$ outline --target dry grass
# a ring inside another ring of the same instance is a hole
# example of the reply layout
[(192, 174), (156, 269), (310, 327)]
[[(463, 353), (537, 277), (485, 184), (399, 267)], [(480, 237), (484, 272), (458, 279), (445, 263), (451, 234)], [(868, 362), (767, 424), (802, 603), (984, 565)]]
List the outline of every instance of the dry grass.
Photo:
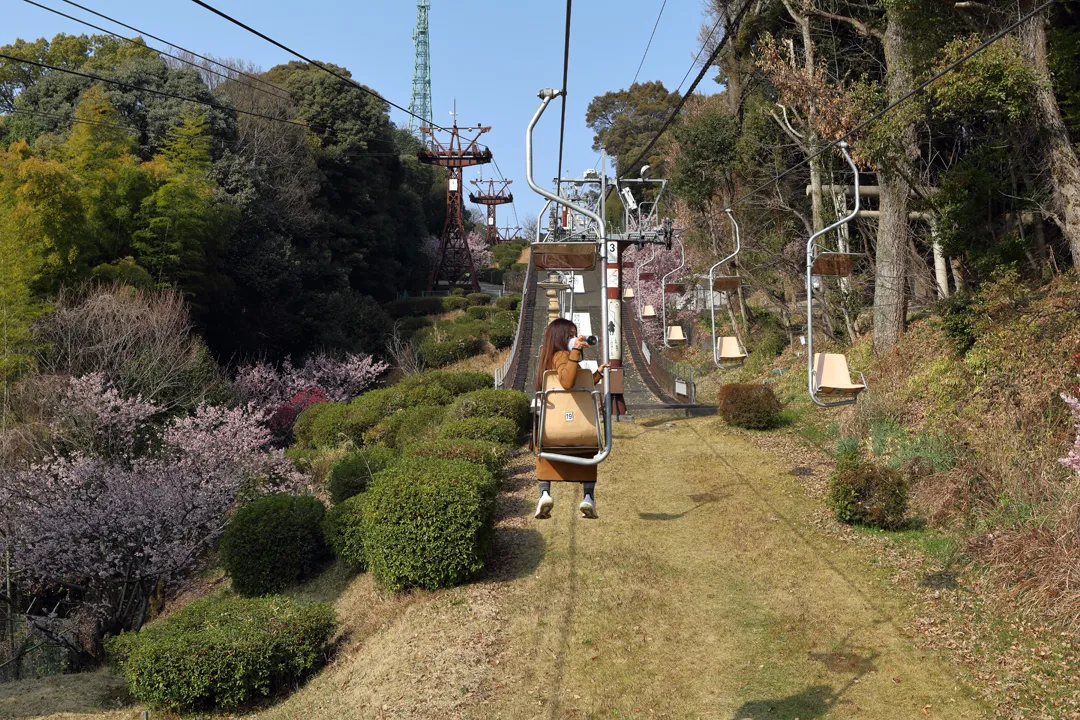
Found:
[(140, 713), (130, 705), (123, 680), (106, 671), (76, 675), (56, 676), (38, 680), (30, 680), (0, 684), (0, 718), (34, 718), (45, 717), (68, 720), (134, 720)]
[(485, 341), (482, 353), (442, 368), (442, 370), (450, 372), (482, 372), (493, 373), (496, 368), (502, 365), (509, 353), (509, 349), (498, 350)]

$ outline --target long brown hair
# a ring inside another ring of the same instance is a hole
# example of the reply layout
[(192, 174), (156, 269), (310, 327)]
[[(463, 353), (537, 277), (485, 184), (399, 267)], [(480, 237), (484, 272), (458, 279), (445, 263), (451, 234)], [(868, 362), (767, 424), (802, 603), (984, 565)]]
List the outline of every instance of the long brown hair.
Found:
[(544, 332), (535, 381), (535, 391), (540, 392), (543, 388), (543, 377), (545, 372), (552, 369), (552, 359), (555, 353), (561, 350), (569, 350), (569, 340), (576, 335), (576, 327), (573, 322), (564, 318), (559, 318), (552, 321), (547, 327)]

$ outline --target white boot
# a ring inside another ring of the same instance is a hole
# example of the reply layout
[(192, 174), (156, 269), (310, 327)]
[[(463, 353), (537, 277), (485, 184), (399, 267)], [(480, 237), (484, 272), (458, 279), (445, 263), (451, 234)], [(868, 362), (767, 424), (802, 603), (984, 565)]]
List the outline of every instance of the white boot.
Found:
[(542, 493), (537, 506), (535, 516), (536, 519), (546, 519), (550, 518), (554, 503), (552, 496), (546, 491)]
[(592, 519), (598, 519), (598, 515), (595, 501), (590, 495), (586, 495), (579, 505), (579, 510), (583, 518)]

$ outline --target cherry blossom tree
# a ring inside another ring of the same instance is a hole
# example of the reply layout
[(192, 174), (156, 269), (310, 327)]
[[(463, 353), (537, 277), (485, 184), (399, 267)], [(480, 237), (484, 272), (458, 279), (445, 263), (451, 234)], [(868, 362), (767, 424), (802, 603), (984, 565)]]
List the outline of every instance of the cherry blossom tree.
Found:
[(1062, 393), (1061, 397), (1069, 407), (1071, 413), (1075, 423), (1077, 432), (1073, 447), (1066, 456), (1058, 461), (1063, 465), (1075, 471), (1080, 475), (1080, 398), (1067, 394)]

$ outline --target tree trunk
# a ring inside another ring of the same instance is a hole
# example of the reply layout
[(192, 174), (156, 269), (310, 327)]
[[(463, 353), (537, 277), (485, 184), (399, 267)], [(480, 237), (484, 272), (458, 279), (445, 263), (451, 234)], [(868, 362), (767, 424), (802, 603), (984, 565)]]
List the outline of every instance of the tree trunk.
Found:
[[(909, 204), (911, 189), (905, 177), (911, 176), (906, 167), (896, 168), (881, 167), (878, 172), (880, 189), (880, 214), (876, 252), (876, 270), (874, 304), (874, 349), (876, 353), (885, 353), (894, 346), (903, 332), (906, 324), (906, 279), (909, 230)], [(902, 10), (889, 10), (884, 43), (884, 53), (889, 76), (888, 83), (888, 100), (895, 101), (912, 87), (913, 79), (907, 57), (906, 38), (907, 29), (903, 25)], [(899, 140), (905, 156), (898, 161), (904, 164), (917, 153), (915, 127), (906, 122), (900, 130)]]
[[(1046, 19), (1044, 14), (1039, 14), (1021, 26), (1022, 49), (1038, 78), (1036, 102), (1042, 123), (1042, 143), (1045, 162), (1050, 171), (1053, 191), (1050, 204), (1051, 214), (1068, 242), (1074, 265), (1080, 266), (1080, 162), (1072, 145), (1055, 96), (1048, 65), (1046, 41)], [(1021, 7), (1023, 12), (1030, 12), (1036, 5), (1035, 0), (1023, 0)]]

